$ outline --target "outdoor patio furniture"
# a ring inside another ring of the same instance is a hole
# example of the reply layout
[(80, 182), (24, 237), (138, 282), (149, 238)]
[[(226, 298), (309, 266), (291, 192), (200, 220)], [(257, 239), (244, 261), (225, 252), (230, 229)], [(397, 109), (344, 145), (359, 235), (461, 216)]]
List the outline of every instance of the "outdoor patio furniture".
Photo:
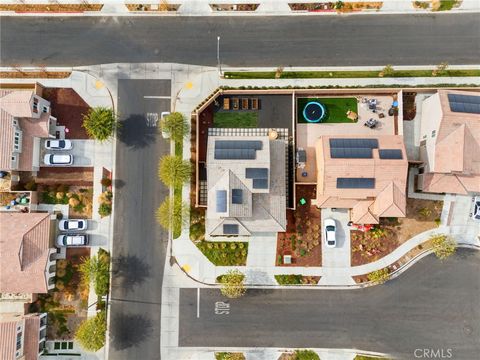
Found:
[(370, 110), (375, 110), (377, 106), (377, 100), (375, 99), (369, 99), (368, 101), (368, 105)]
[(371, 118), (365, 122), (364, 125), (372, 129), (375, 128), (378, 123), (378, 120)]
[(249, 102), (247, 98), (242, 98), (241, 101), (241, 106), (242, 110), (248, 110), (249, 108)]
[(232, 99), (233, 105), (233, 110), (239, 110), (239, 100), (238, 98), (234, 98)]
[(223, 110), (230, 110), (230, 98), (224, 98), (223, 101)]
[(380, 113), (378, 114), (379, 118), (384, 118), (385, 117), (384, 113)]
[(272, 129), (270, 129), (268, 134), (269, 138), (270, 139), (272, 140), (276, 140), (278, 137), (278, 132), (276, 130)]

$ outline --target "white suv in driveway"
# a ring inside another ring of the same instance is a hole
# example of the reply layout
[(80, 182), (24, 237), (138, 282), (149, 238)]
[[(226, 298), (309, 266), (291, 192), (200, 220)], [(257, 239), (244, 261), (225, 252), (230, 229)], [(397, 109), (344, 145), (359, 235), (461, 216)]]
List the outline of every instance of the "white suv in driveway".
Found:
[(324, 220), (324, 229), (325, 243), (326, 247), (333, 248), (337, 247), (336, 246), (336, 224), (334, 219), (329, 218)]
[(47, 165), (59, 166), (72, 165), (73, 163), (73, 157), (72, 155), (64, 154), (45, 154), (44, 159), (44, 163)]
[(69, 140), (46, 140), (45, 143), (45, 149), (50, 150), (68, 150), (72, 149), (72, 142)]
[(88, 226), (87, 224), (87, 220), (81, 219), (69, 219), (67, 220), (60, 220), (59, 223), (59, 229), (63, 231), (77, 230), (81, 231), (82, 230), (86, 230)]
[(62, 234), (57, 237), (57, 239), (56, 243), (58, 247), (69, 246), (85, 246), (89, 244), (89, 240), (88, 235), (82, 234)]

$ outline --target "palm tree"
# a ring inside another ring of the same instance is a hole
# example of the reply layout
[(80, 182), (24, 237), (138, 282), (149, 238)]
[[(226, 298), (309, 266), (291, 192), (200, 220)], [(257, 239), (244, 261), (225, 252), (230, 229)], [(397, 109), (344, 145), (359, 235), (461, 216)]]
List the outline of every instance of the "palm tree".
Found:
[(177, 142), (181, 142), (185, 138), (189, 131), (189, 124), (187, 120), (182, 113), (178, 112), (174, 112), (161, 119), (160, 125), (161, 131), (167, 133), (173, 141)]
[(178, 156), (167, 155), (167, 156), (162, 157), (159, 164), (158, 173), (159, 178), (163, 181), (166, 186), (177, 186), (182, 185), (187, 182), (190, 178), (191, 172), (191, 165), (188, 160), (184, 160)]
[(114, 133), (118, 127), (118, 123), (117, 118), (113, 110), (105, 107), (96, 107), (90, 109), (87, 114), (83, 114), (83, 125), (89, 137), (100, 141), (104, 141), (110, 138)]
[(189, 212), (189, 206), (178, 197), (174, 197), (173, 202), (171, 197), (167, 197), (162, 203), (156, 212), (156, 218), (159, 223), (164, 229), (169, 230), (177, 234), (181, 233), (182, 226), (186, 224), (188, 218)]

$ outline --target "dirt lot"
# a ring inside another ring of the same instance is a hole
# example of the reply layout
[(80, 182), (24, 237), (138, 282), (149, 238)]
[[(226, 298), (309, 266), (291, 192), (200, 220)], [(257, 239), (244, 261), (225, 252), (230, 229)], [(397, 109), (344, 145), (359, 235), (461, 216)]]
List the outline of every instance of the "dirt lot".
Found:
[(43, 92), (43, 97), (47, 100), (51, 102), (52, 116), (56, 117), (58, 125), (67, 127), (69, 131), (65, 138), (74, 139), (88, 139), (87, 133), (82, 126), (83, 120), (83, 114), (86, 114), (90, 108), (88, 104), (71, 88), (45, 88)]
[[(311, 205), (311, 199), (315, 198), (316, 192), (316, 187), (312, 185), (297, 185), (296, 190), (296, 197), (297, 201), (296, 210), (287, 210), (287, 232), (278, 234), (277, 241), (277, 266), (321, 266), (321, 233), (320, 228), (321, 224), (320, 215), (320, 210)], [(292, 264), (288, 265), (282, 263), (283, 255), (292, 255)], [(302, 197), (307, 201), (303, 206), (299, 202)]]
[(351, 231), (351, 265), (354, 266), (370, 263), (379, 259), (390, 253), (403, 243), (416, 235), (431, 229), (438, 227), (440, 217), (443, 205), (443, 202), (437, 201), (414, 199), (407, 199), (407, 214), (406, 218), (381, 218), (379, 225), (375, 226), (375, 230), (364, 232), (355, 230)]

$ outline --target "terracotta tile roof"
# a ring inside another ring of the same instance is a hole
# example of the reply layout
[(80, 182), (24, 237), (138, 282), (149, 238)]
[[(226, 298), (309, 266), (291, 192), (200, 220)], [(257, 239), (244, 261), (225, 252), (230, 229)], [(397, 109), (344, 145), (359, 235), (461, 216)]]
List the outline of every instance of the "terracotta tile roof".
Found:
[(32, 107), (30, 103), (33, 95), (33, 91), (21, 90), (10, 91), (8, 90), (2, 90), (0, 93), (0, 108), (15, 117), (32, 117), (33, 113)]
[(40, 319), (37, 315), (33, 317), (25, 317), (24, 349), (25, 360), (37, 360), (39, 351), (39, 339)]
[(11, 157), (12, 151), (14, 147), (14, 128), (12, 122), (12, 116), (5, 111), (0, 108), (0, 169), (6, 170), (10, 170), (11, 166)]
[[(428, 173), (424, 175), (423, 186), (423, 191), (441, 193), (445, 192), (465, 195), (468, 194), (468, 190), (466, 188), (456, 175), (449, 174), (433, 173)], [(480, 177), (475, 178), (480, 182)]]
[(0, 213), (0, 232), (2, 235), (0, 242), (0, 292), (25, 293), (46, 293), (48, 290), (45, 274), (50, 248), (50, 215), (47, 213)]
[(14, 360), (16, 351), (16, 335), (17, 331), (16, 330), (18, 321), (11, 319), (3, 321), (2, 317), (4, 316), (0, 314), (0, 358), (3, 360)]
[[(368, 136), (361, 135), (357, 136), (345, 135), (343, 136), (324, 136), (319, 138), (316, 144), (317, 179), (317, 197), (315, 204), (323, 208), (334, 207), (352, 209), (352, 221), (359, 223), (378, 223), (378, 217), (400, 217), (405, 216), (406, 201), (405, 196), (408, 168), (408, 163), (402, 136), (394, 135)], [(378, 139), (378, 149), (374, 148), (372, 152), (372, 158), (331, 158), (330, 143), (331, 138), (340, 139)], [(374, 178), (374, 184), (373, 188), (337, 188), (337, 178)], [(403, 159), (384, 159), (379, 157), (379, 149), (396, 149), (401, 151)], [(379, 197), (378, 201), (374, 201)]]

